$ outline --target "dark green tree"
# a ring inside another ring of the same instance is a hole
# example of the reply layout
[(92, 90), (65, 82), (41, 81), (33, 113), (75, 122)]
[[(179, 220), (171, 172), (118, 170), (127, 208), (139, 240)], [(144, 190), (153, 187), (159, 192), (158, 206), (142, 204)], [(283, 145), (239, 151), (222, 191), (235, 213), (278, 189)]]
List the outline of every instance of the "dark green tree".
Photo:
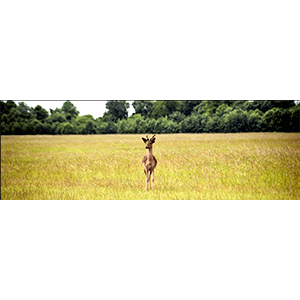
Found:
[(286, 109), (291, 108), (295, 106), (295, 101), (293, 100), (273, 100), (275, 101), (271, 101), (273, 109), (274, 107)]
[(33, 110), (37, 120), (44, 122), (44, 121), (49, 115), (48, 111), (40, 106), (41, 105), (37, 105), (34, 109), (35, 110)]
[(203, 100), (195, 101), (148, 101), (136, 100), (133, 104), (135, 113), (128, 119), (128, 112), (129, 104), (124, 101), (115, 100), (106, 102), (107, 110), (102, 118), (94, 119), (92, 115), (80, 116), (76, 108), (70, 101), (66, 101), (61, 108), (50, 109), (50, 113), (39, 105), (34, 108), (30, 107), (23, 102), (17, 104), (12, 101), (1, 101), (1, 134), (79, 134), (138, 133), (142, 134), (157, 133), (170, 133), (185, 132), (194, 133), (205, 132), (209, 133), (218, 132), (255, 132), (266, 131), (299, 132), (299, 117), (300, 105), (294, 101), (247, 101), (243, 100), (237, 101), (230, 100), (212, 101)]
[(108, 116), (110, 121), (115, 122), (117, 122), (118, 119), (123, 119), (128, 117), (128, 109), (130, 106), (130, 104), (124, 100), (108, 100), (106, 103), (106, 108), (108, 111), (104, 114), (103, 118), (104, 117)]
[(153, 104), (154, 103), (153, 101), (145, 100), (134, 100), (132, 104), (135, 110), (135, 114), (142, 114), (140, 115), (146, 117), (151, 115)]
[(180, 111), (181, 109), (181, 101), (177, 101), (173, 100), (172, 101), (160, 100), (156, 100), (153, 104), (152, 112), (151, 113), (150, 117), (155, 119), (159, 119), (161, 117), (167, 116), (171, 114), (176, 111)]
[(110, 120), (107, 124), (106, 128), (105, 129), (105, 133), (109, 134), (113, 134), (117, 133), (117, 128), (118, 130), (116, 123), (115, 123), (111, 121)]
[(290, 124), (291, 114), (289, 110), (281, 108), (275, 107), (266, 112), (263, 117), (263, 123), (262, 125), (263, 131), (273, 132), (271, 131), (280, 132), (290, 132), (291, 128)]
[(73, 118), (76, 118), (79, 114), (79, 110), (78, 112), (77, 108), (74, 106), (75, 105), (68, 100), (62, 105), (61, 111), (65, 116), (68, 121), (69, 121)]
[(182, 113), (179, 111), (174, 111), (173, 113), (169, 115), (169, 119), (178, 124), (182, 121), (183, 121), (186, 116), (186, 115)]
[(290, 113), (290, 127), (292, 132), (299, 132), (300, 130), (300, 104), (289, 109)]
[(233, 101), (232, 106), (233, 109), (239, 109), (237, 108), (244, 109), (244, 107), (248, 101), (244, 100), (236, 100), (238, 101)]
[(67, 122), (65, 123), (63, 123), (61, 127), (61, 132), (59, 133), (64, 134), (75, 134), (76, 132), (75, 128), (74, 127), (71, 123)]
[(254, 111), (252, 110), (247, 113), (248, 123), (248, 131), (251, 132), (260, 132), (262, 128), (263, 117), (263, 113), (258, 109), (257, 109)]
[(194, 107), (193, 112), (199, 115), (203, 114), (204, 113), (208, 113), (206, 114), (213, 115), (216, 111), (216, 110), (222, 103), (218, 101), (212, 101), (204, 100), (200, 102), (200, 104)]
[(183, 121), (180, 122), (179, 127), (179, 132), (182, 133), (194, 133), (203, 132), (201, 121), (201, 120), (203, 117), (204, 116), (194, 113), (190, 114), (192, 115), (186, 117)]
[(18, 118), (22, 120), (23, 121), (36, 118), (34, 113), (34, 109), (30, 107), (26, 104), (24, 102), (20, 102), (17, 107), (18, 114)]
[(187, 116), (191, 114), (195, 106), (199, 105), (201, 102), (201, 100), (182, 100), (181, 103), (181, 113)]
[(241, 109), (239, 108), (232, 111), (224, 116), (224, 131), (226, 132), (230, 132), (234, 133), (239, 132), (247, 132), (248, 130), (248, 123), (247, 114)]
[(152, 112), (151, 113), (150, 118), (156, 119), (156, 120), (163, 116), (169, 115), (168, 114), (169, 112), (166, 106), (165, 105), (164, 101), (155, 101), (153, 104)]
[(1, 115), (8, 114), (9, 112), (12, 108), (16, 108), (17, 106), (17, 105), (14, 101), (10, 100), (8, 100), (5, 102), (1, 100)]

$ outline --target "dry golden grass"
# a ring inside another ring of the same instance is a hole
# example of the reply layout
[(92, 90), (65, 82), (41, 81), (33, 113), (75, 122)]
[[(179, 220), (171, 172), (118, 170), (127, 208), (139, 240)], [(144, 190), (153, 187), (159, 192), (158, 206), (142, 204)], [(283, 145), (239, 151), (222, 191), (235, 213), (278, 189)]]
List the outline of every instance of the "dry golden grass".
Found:
[(146, 150), (141, 139), (142, 135), (111, 135), (27, 136), (1, 136), (1, 199), (300, 199), (300, 133), (240, 133), (235, 134), (163, 134), (157, 136), (153, 151), (158, 161), (156, 172), (155, 190), (145, 191), (145, 178), (141, 162)]

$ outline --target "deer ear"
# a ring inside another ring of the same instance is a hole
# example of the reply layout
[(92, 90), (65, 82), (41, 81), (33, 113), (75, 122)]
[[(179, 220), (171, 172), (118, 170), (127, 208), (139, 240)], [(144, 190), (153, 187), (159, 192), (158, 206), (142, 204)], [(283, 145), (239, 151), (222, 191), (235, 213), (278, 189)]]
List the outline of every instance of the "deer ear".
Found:
[(143, 143), (146, 143), (147, 140), (144, 138), (141, 139), (145, 142)]
[(153, 143), (155, 143), (155, 138), (150, 141)]

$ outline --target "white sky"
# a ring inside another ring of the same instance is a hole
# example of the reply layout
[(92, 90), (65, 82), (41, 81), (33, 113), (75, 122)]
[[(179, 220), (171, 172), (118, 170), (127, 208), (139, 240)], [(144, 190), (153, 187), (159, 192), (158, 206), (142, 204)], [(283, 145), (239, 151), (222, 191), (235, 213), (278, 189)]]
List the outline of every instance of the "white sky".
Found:
[[(84, 100), (78, 101), (71, 101), (72, 102), (79, 112), (80, 117), (81, 116), (89, 114), (93, 116), (94, 118), (95, 119), (103, 116), (103, 114), (106, 110), (105, 106), (106, 102), (105, 100), (101, 101)], [(45, 100), (34, 100), (30, 101), (26, 100), (28, 101), (16, 101), (16, 103), (25, 102), (28, 106), (33, 107), (37, 107), (35, 106), (40, 105), (50, 113), (50, 108), (54, 110), (56, 108), (61, 108), (65, 100), (61, 101), (57, 101), (51, 100), (53, 101)], [(128, 116), (130, 116), (134, 112), (134, 108), (132, 106), (132, 102), (134, 101), (128, 101), (129, 104), (130, 102), (130, 106), (128, 110)]]

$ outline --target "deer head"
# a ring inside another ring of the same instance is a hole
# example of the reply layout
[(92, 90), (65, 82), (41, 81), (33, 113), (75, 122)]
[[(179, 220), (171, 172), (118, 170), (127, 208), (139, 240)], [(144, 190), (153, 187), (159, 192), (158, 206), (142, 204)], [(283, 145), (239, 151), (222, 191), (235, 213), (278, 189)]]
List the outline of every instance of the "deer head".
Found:
[(155, 135), (153, 135), (153, 136), (149, 141), (148, 135), (146, 135), (146, 139), (144, 138), (141, 139), (144, 141), (144, 142), (146, 146), (144, 147), (147, 149), (152, 149), (152, 144), (155, 143)]

